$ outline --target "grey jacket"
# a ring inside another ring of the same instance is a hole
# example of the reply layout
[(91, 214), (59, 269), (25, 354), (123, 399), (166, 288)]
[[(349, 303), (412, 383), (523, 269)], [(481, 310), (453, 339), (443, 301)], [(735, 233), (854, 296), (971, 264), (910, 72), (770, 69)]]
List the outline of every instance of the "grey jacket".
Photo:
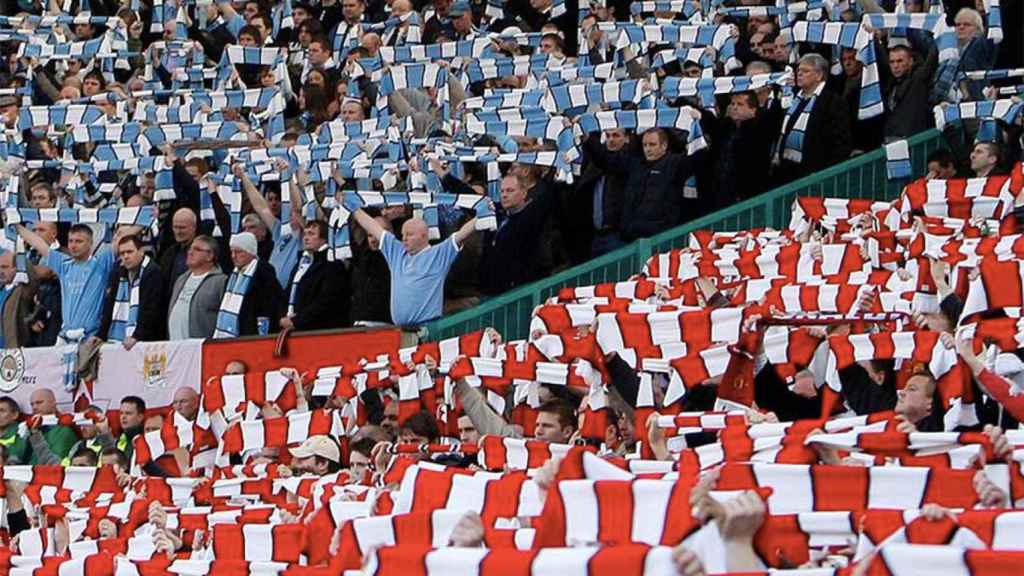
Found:
[(504, 437), (521, 438), (522, 434), (514, 427), (506, 422), (503, 417), (497, 414), (490, 406), (481, 392), (467, 384), (464, 379), (458, 379), (455, 385), (455, 389), (462, 403), (463, 411), (469, 418), (480, 435), (496, 435)]
[[(215, 267), (202, 281), (190, 303), (189, 318), (189, 338), (211, 338), (215, 330), (217, 317), (228, 277)], [(187, 280), (191, 274), (185, 273), (179, 276), (174, 284), (168, 309), (168, 326), (170, 322), (170, 314)]]

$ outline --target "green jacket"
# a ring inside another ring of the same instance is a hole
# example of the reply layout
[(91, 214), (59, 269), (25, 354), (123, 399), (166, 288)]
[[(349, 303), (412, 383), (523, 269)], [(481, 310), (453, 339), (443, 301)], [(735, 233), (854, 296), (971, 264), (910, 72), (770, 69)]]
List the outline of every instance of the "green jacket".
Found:
[(18, 423), (14, 423), (7, 427), (0, 435), (0, 445), (6, 446), (5, 447), (9, 464), (27, 464), (30, 457), (29, 443), (17, 434), (18, 427)]
[(30, 464), (61, 464), (62, 460), (69, 454), (71, 447), (79, 440), (76, 434), (70, 427), (58, 425), (41, 428), (30, 435), (29, 440), (33, 448)]

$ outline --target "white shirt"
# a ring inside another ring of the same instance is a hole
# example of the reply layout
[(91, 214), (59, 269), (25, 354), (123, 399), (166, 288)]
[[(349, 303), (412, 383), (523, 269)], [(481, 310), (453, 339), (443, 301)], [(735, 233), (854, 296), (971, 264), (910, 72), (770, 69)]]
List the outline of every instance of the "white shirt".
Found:
[(168, 321), (169, 339), (174, 340), (181, 340), (190, 338), (189, 326), (190, 308), (191, 301), (205, 277), (209, 275), (209, 271), (200, 275), (189, 274), (176, 300), (172, 305)]

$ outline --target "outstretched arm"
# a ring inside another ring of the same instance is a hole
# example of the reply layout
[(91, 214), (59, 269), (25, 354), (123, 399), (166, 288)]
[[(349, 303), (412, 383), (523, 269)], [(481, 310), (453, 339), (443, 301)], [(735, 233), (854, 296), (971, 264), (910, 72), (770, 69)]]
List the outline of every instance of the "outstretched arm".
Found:
[(240, 180), (247, 198), (252, 206), (254, 211), (269, 229), (273, 229), (277, 223), (277, 219), (272, 213), (266, 200), (249, 177), (242, 164), (236, 164), (232, 167), (232, 171), (236, 178)]
[(18, 224), (16, 227), (19, 234), (22, 238), (44, 258), (48, 256), (50, 250), (49, 245), (45, 240), (33, 231), (27, 228), (23, 224)]
[(353, 211), (353, 215), (361, 227), (371, 236), (375, 238), (378, 242), (382, 241), (383, 235), (385, 232), (384, 228), (363, 210), (358, 208)]
[(478, 218), (474, 217), (468, 221), (457, 231), (452, 236), (454, 242), (461, 248), (465, 240), (476, 231), (475, 225)]

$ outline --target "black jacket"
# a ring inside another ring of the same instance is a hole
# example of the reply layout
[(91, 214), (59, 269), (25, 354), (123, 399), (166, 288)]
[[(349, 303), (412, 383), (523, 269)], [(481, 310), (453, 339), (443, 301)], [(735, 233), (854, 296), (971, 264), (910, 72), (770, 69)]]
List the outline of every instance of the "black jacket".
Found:
[[(149, 266), (144, 269), (139, 285), (139, 309), (133, 336), (137, 341), (158, 341), (167, 339), (166, 323), (167, 311), (167, 295), (165, 279), (156, 261), (151, 261)], [(105, 341), (108, 337), (120, 279), (128, 272), (119, 264), (110, 276), (107, 287), (101, 323), (97, 336)]]
[(350, 315), (352, 321), (391, 322), (390, 303), (390, 270), (382, 253), (377, 250), (371, 250), (364, 244), (360, 245), (353, 245), (353, 257), (351, 261), (351, 306)]
[(884, 49), (879, 49), (879, 67), (883, 90), (883, 101), (886, 109), (884, 135), (888, 139), (905, 138), (934, 127), (933, 109), (929, 100), (934, 77), (938, 64), (938, 50), (933, 43), (928, 50), (923, 63), (918, 61), (909, 73), (898, 79), (892, 77), (889, 67), (888, 54)]
[[(314, 254), (312, 263), (298, 283), (294, 311), (293, 324), (297, 330), (312, 330), (338, 328), (350, 325), (349, 310), (351, 298), (349, 288), (350, 282), (348, 270), (341, 261), (327, 261), (328, 252), (324, 250)], [(287, 302), (298, 265), (290, 277), (288, 289), (285, 294)]]
[(277, 333), (279, 326), (277, 320), (281, 318), (286, 308), (286, 299), (284, 293), (277, 280), (275, 268), (264, 260), (259, 260), (247, 293), (243, 299), (239, 312), (239, 336), (258, 335), (258, 317), (265, 317), (269, 318), (269, 333)]
[(769, 364), (761, 369), (755, 377), (755, 401), (759, 408), (765, 411), (773, 412), (778, 416), (779, 420), (784, 422), (802, 419), (815, 419), (820, 417), (822, 408), (821, 394), (813, 398), (806, 398), (789, 390), (785, 381), (780, 378), (773, 365)]
[[(823, 89), (810, 112), (802, 146), (802, 160), (799, 164), (784, 160), (776, 168), (776, 183), (781, 184), (818, 172), (833, 165), (848, 159), (852, 150), (852, 140), (849, 114), (844, 101), (841, 96), (827, 89)], [(788, 131), (796, 123), (798, 116), (794, 113), (789, 120)], [(775, 152), (781, 156), (782, 151), (781, 147)], [(777, 137), (776, 142), (782, 141)]]
[(742, 200), (758, 195), (767, 188), (765, 176), (769, 171), (772, 142), (770, 131), (765, 128), (769, 120), (759, 116), (738, 124), (729, 118), (723, 118), (716, 123), (713, 130), (709, 154), (711, 171), (710, 186), (701, 189), (711, 189), (708, 200), (713, 203), (715, 209), (722, 209)]
[(537, 279), (541, 274), (538, 263), (539, 246), (547, 220), (548, 213), (555, 199), (556, 192), (549, 182), (542, 180), (536, 185), (534, 198), (515, 213), (503, 215), (496, 230), (485, 233), (483, 244), (483, 251), (480, 263), (480, 289), (482, 294), (496, 295)]
[(710, 211), (710, 207), (699, 198), (684, 198), (684, 185), (694, 173), (689, 157), (685, 154), (667, 153), (660, 159), (650, 163), (634, 148), (612, 153), (598, 144), (595, 136), (587, 140), (586, 150), (598, 167), (627, 178), (619, 226), (621, 238), (626, 241), (652, 236)]
[(157, 260), (165, 281), (164, 292), (169, 295), (178, 277), (188, 270), (186, 260), (188, 245), (184, 244), (174, 243), (167, 247), (159, 253)]

